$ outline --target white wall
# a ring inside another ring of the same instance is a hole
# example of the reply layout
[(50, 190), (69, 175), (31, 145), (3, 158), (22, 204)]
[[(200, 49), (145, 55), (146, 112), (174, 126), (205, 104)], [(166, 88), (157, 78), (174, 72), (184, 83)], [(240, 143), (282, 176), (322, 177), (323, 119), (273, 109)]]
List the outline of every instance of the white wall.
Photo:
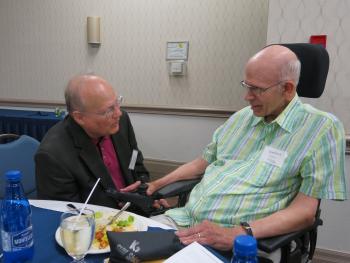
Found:
[[(324, 222), (323, 226), (319, 228), (319, 235), (318, 240), (317, 247), (350, 253), (350, 229), (349, 225), (350, 211), (350, 201), (338, 202), (334, 201), (324, 200), (321, 206), (322, 212), (321, 216)], [(350, 167), (350, 159), (348, 156), (346, 162), (347, 167)], [(350, 181), (348, 176), (348, 185), (350, 185)]]
[(349, 111), (350, 91), (348, 87), (350, 78), (350, 68), (349, 64), (350, 58), (350, 1), (348, 0), (283, 0), (270, 0), (269, 9), (269, 15), (267, 39), (267, 43), (288, 43), (309, 42), (310, 35), (327, 35), (327, 43), (326, 47), (330, 57), (330, 66), (325, 91), (321, 98), (306, 100), (318, 108), (333, 113), (341, 119), (344, 124), (346, 132), (350, 134), (350, 116)]
[(201, 155), (203, 149), (210, 141), (213, 133), (217, 127), (223, 123), (226, 120), (221, 118), (197, 117), (193, 117), (166, 115), (138, 114), (132, 112), (130, 115), (137, 137), (138, 143), (144, 154), (148, 158), (182, 162), (187, 162)]
[[(45, 100), (63, 102), (63, 91), (69, 78), (79, 73), (94, 72), (106, 78), (124, 97), (127, 104), (154, 106), (174, 106), (221, 108), (241, 107), (246, 104), (238, 99), (237, 94), (243, 93), (239, 83), (244, 62), (266, 43), (268, 0), (148, 0), (25, 0), (0, 0), (0, 34), (1, 38), (0, 59), (0, 99), (9, 98), (28, 100)], [(189, 41), (188, 72), (184, 77), (169, 77), (166, 59), (166, 41)], [(101, 44), (99, 48), (88, 46), (86, 36), (86, 16), (101, 16)]]

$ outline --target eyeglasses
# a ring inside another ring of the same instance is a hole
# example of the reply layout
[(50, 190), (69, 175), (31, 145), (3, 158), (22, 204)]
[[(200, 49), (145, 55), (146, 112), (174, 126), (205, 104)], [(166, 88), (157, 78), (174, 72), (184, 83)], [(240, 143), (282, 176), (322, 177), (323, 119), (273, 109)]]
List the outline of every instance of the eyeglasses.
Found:
[(270, 86), (266, 88), (263, 88), (250, 85), (246, 83), (242, 80), (240, 83), (242, 87), (246, 89), (247, 91), (252, 93), (253, 94), (258, 96), (272, 88), (279, 85), (285, 81), (280, 81), (277, 83)]
[(114, 113), (116, 108), (120, 108), (121, 105), (123, 101), (123, 96), (119, 95), (121, 96), (118, 96), (113, 105), (109, 107), (108, 108), (106, 111), (102, 112), (81, 112), (87, 114), (92, 114), (100, 116), (105, 118), (108, 119), (112, 118), (112, 117)]

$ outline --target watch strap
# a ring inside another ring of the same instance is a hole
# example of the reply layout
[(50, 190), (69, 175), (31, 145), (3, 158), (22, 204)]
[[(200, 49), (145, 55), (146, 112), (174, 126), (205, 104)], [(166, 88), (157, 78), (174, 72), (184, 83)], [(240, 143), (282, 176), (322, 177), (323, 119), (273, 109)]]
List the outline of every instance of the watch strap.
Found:
[(253, 234), (251, 226), (250, 227), (249, 223), (245, 222), (241, 222), (240, 224), (244, 230), (248, 235), (253, 236)]

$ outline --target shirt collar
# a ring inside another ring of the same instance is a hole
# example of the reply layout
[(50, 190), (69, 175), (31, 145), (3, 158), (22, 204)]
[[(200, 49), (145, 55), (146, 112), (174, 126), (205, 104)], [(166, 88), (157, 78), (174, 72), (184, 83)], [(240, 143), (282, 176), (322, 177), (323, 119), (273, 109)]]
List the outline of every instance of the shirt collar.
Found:
[(107, 136), (103, 136), (105, 137), (95, 138), (91, 138), (92, 143), (97, 146), (99, 145), (97, 144), (99, 144), (105, 139), (106, 139)]
[[(270, 123), (277, 123), (280, 127), (289, 132), (292, 132), (293, 122), (290, 121), (290, 116), (294, 116), (298, 109), (299, 105), (301, 105), (301, 101), (296, 93), (294, 97), (292, 100), (277, 118)], [(257, 125), (261, 122), (265, 123), (263, 117), (257, 117), (253, 115), (252, 126), (256, 126)]]

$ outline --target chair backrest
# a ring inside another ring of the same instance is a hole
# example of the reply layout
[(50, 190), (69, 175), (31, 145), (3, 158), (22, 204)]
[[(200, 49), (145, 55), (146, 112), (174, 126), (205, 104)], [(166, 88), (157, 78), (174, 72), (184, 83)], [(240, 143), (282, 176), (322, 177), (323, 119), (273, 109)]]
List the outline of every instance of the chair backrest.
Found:
[(18, 139), (21, 136), (16, 134), (10, 133), (3, 133), (5, 134), (0, 134), (0, 144), (7, 143), (14, 140)]
[(321, 96), (324, 90), (329, 68), (329, 56), (327, 50), (321, 45), (316, 44), (300, 43), (294, 43), (290, 44), (279, 44), (286, 47), (296, 54), (301, 63), (301, 69), (299, 83), (297, 87), (297, 92), (299, 96), (304, 97), (313, 98), (317, 98)]
[(26, 135), (22, 135), (16, 140), (4, 144), (0, 144), (0, 185), (0, 198), (4, 198), (5, 188), (5, 172), (9, 170), (20, 170), (22, 173), (22, 182), (25, 194), (29, 198), (36, 198), (35, 171), (34, 156), (39, 146), (39, 142), (35, 139)]

